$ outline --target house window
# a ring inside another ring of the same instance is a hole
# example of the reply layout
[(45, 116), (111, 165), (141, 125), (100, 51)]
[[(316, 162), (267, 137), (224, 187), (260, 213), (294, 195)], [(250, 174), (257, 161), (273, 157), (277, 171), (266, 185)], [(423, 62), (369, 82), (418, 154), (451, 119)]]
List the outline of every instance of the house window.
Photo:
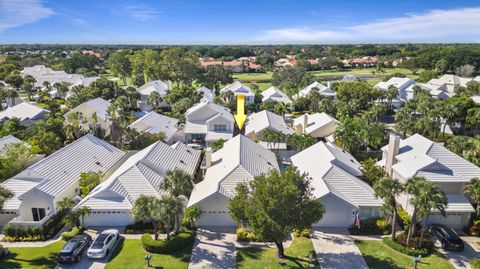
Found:
[(46, 215), (45, 210), (45, 208), (32, 208), (32, 211), (33, 221), (39, 221), (43, 219)]
[(214, 124), (214, 131), (217, 132), (225, 132), (227, 131), (227, 127), (226, 124)]

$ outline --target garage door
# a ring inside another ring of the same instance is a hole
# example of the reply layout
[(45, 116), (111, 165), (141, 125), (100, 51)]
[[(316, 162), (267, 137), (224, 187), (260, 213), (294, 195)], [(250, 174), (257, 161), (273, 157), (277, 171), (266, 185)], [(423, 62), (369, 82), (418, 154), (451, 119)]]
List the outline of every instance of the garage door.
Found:
[(442, 216), (437, 214), (429, 216), (428, 221), (429, 225), (434, 223), (439, 224), (443, 224), (451, 227), (458, 228), (462, 228), (463, 226), (463, 218), (464, 214), (460, 213), (448, 213), (446, 217), (442, 217)]
[(201, 217), (197, 222), (197, 226), (201, 226), (208, 227), (206, 226), (215, 227), (234, 227), (237, 225), (236, 224), (232, 219), (229, 213), (210, 213), (204, 212)]
[(340, 227), (345, 228), (350, 227), (353, 222), (352, 215), (351, 213), (335, 212), (329, 212), (327, 211), (321, 220), (321, 221), (313, 225), (313, 227)]
[(127, 211), (93, 211), (89, 216), (85, 218), (86, 223), (87, 227), (121, 227), (125, 226), (134, 222), (129, 212)]

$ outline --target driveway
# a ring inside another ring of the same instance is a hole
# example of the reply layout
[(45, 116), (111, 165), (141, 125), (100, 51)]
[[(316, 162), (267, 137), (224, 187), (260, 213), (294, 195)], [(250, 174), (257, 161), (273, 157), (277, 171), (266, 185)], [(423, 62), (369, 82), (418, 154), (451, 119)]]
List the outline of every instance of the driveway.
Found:
[(198, 228), (190, 260), (189, 269), (199, 269), (211, 267), (217, 269), (234, 269), (236, 266), (236, 250), (235, 243), (236, 235), (234, 229), (228, 228), (214, 228)]
[(314, 230), (313, 233), (312, 242), (319, 262), (322, 269), (336, 269), (340, 268), (359, 269), (369, 269), (361, 253), (355, 243), (353, 238), (349, 235), (348, 230), (335, 228), (320, 228)]
[(471, 244), (474, 244), (474, 241), (470, 238), (461, 236), (462, 239), (465, 243), (465, 247), (463, 251), (461, 252), (449, 251), (445, 251), (439, 247), (439, 251), (456, 267), (454, 268), (462, 269), (466, 268), (470, 269), (469, 261), (474, 258), (480, 258), (480, 250), (477, 248), (474, 249)]

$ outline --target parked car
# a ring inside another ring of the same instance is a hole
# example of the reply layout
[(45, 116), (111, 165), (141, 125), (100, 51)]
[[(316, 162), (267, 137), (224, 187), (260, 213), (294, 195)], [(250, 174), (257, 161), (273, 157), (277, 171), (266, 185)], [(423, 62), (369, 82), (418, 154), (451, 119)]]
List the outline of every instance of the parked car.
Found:
[(92, 241), (89, 235), (83, 234), (85, 235), (79, 235), (75, 236), (67, 242), (61, 250), (58, 259), (59, 263), (72, 263), (80, 261), (81, 257), (83, 253), (90, 245)]
[(430, 228), (430, 234), (434, 237), (438, 238), (441, 244), (442, 249), (447, 250), (455, 250), (462, 251), (464, 248), (464, 243), (460, 237), (458, 235), (452, 228), (445, 225), (437, 224), (432, 224)]
[(90, 247), (87, 252), (87, 256), (90, 258), (103, 258), (108, 255), (109, 251), (111, 251), (113, 248), (119, 236), (119, 234), (118, 230), (114, 229), (104, 230), (101, 234), (99, 234)]

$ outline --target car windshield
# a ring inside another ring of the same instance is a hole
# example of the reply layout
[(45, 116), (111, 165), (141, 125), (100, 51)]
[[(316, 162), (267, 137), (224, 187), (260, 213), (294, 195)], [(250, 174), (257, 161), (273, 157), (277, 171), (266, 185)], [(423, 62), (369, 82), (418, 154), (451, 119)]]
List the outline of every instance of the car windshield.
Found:
[(74, 249), (76, 245), (78, 242), (78, 240), (72, 240), (68, 241), (66, 245), (65, 245), (61, 251), (61, 254), (67, 253), (65, 254), (71, 253)]
[(104, 234), (100, 234), (95, 241), (92, 246), (93, 249), (99, 249), (103, 248), (105, 239), (106, 239), (108, 235)]
[(444, 235), (450, 239), (451, 239), (455, 240), (459, 238), (457, 234), (451, 229), (446, 227), (442, 227), (441, 230)]

